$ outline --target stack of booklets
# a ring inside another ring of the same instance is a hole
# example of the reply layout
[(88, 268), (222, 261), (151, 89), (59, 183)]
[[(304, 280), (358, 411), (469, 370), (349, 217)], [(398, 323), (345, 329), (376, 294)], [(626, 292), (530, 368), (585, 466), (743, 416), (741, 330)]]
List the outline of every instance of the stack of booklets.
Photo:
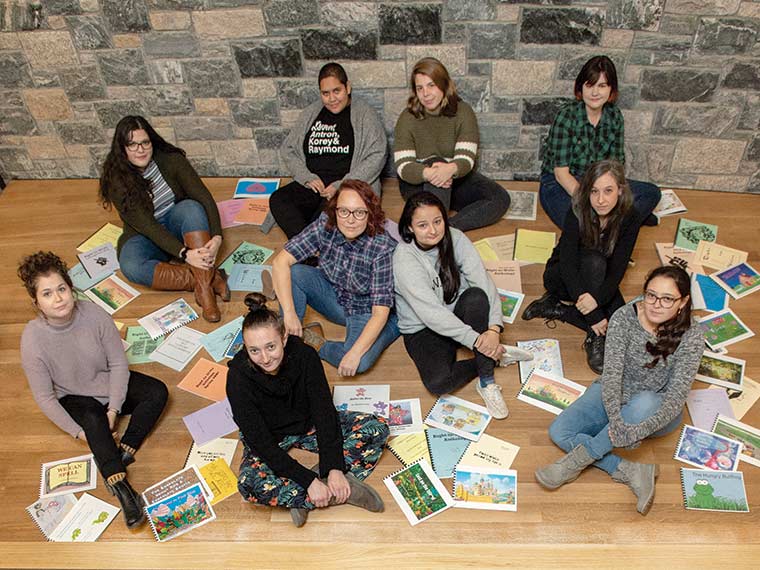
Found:
[[(248, 224), (258, 226), (264, 234), (268, 233), (276, 223), (269, 207), (269, 198), (279, 187), (280, 179), (254, 178), (242, 178), (237, 182), (232, 201), (242, 203), (239, 205), (229, 206), (225, 203), (220, 203), (221, 209), (225, 210), (224, 214), (225, 220), (229, 223), (228, 218), (232, 217), (232, 225)], [(234, 214), (230, 216), (229, 210), (234, 210)]]
[(661, 198), (654, 210), (653, 213), (658, 219), (668, 216), (686, 212), (688, 210), (673, 189), (661, 189)]

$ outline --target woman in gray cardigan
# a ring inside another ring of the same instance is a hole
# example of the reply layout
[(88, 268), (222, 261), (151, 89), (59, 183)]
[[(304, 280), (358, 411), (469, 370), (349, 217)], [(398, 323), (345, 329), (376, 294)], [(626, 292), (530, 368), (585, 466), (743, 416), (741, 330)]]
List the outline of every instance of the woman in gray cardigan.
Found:
[(381, 193), (379, 176), (386, 162), (387, 144), (384, 127), (377, 113), (369, 105), (351, 98), (351, 85), (342, 66), (336, 63), (328, 63), (321, 68), (318, 79), (321, 100), (305, 108), (282, 145), (280, 155), (294, 181), (275, 192), (270, 199), (270, 209), (276, 221), (289, 239), (301, 232), (310, 222), (314, 221), (345, 178), (361, 180), (370, 184), (377, 195)]

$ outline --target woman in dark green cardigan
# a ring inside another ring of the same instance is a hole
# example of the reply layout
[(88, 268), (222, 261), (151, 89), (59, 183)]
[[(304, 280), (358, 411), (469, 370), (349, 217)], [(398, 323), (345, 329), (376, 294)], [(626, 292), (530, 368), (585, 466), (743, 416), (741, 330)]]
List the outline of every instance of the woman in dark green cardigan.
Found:
[[(115, 206), (124, 224), (124, 229), (117, 246), (121, 270), (130, 281), (159, 290), (194, 290), (196, 301), (201, 305), (203, 317), (210, 322), (218, 322), (221, 317), (215, 298), (217, 293), (227, 302), (231, 296), (224, 275), (215, 269), (216, 257), (222, 242), (221, 222), (215, 201), (185, 156), (185, 152), (164, 140), (142, 116), (126, 116), (117, 124), (110, 151), (105, 161), (100, 181), (100, 198), (105, 208)], [(173, 259), (183, 260), (182, 264), (168, 263)]]

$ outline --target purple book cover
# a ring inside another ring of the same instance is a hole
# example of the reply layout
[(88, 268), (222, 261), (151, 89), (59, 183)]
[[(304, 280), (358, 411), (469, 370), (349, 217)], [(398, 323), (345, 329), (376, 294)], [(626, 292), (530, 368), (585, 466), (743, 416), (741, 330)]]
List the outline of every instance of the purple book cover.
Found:
[(234, 422), (231, 407), (227, 398), (223, 400), (215, 403), (183, 417), (183, 421), (197, 445), (203, 445), (214, 439), (224, 436), (238, 429), (238, 425)]
[(698, 389), (689, 391), (686, 402), (692, 421), (692, 425), (704, 430), (710, 431), (717, 415), (721, 414), (727, 417), (731, 418), (735, 417), (725, 389)]

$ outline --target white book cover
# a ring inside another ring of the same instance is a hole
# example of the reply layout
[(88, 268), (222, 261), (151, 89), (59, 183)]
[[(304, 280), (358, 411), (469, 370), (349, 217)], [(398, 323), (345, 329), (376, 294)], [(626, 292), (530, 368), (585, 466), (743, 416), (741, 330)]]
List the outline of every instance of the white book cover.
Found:
[(189, 323), (198, 318), (198, 314), (194, 310), (182, 297), (165, 306), (139, 319), (138, 322), (150, 335), (153, 340)]
[(106, 529), (120, 511), (121, 509), (91, 495), (84, 493), (76, 504), (51, 534), (49, 539), (54, 542), (95, 542)]
[(679, 213), (683, 213), (688, 210), (673, 189), (661, 189), (661, 198), (654, 210), (653, 214), (659, 218)]
[(203, 333), (188, 327), (183, 327), (174, 331), (150, 356), (151, 360), (162, 364), (177, 371), (182, 371), (190, 361), (198, 352), (202, 346)]
[(116, 249), (112, 243), (107, 242), (88, 251), (76, 254), (88, 275), (91, 279), (103, 278), (115, 272), (119, 267)]
[(340, 411), (351, 411), (368, 413), (388, 418), (389, 412), (388, 408), (390, 399), (390, 385), (342, 385), (334, 387), (333, 395), (333, 399), (336, 409)]
[(390, 429), (391, 436), (403, 435), (423, 432), (424, 428), (422, 418), (419, 398), (412, 398), (414, 399), (391, 400), (389, 406), (388, 424)]
[(214, 461), (220, 457), (230, 466), (237, 448), (239, 440), (231, 438), (224, 438), (220, 437), (200, 446), (193, 441), (184, 467), (188, 467), (194, 465), (199, 468)]

